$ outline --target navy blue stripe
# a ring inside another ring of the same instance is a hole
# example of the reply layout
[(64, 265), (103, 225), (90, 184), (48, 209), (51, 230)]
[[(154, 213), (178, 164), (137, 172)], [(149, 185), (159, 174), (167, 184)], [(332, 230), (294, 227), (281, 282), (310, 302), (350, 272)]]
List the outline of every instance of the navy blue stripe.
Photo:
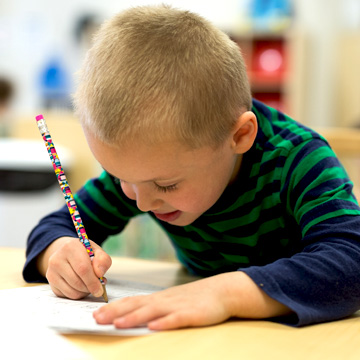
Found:
[[(301, 231), (299, 226), (295, 224), (291, 229), (291, 232), (284, 228), (278, 228), (268, 232), (258, 237), (258, 243), (254, 251), (254, 256), (251, 260), (253, 264), (261, 266), (272, 262), (280, 258), (289, 257), (301, 249), (295, 248), (294, 244), (298, 244), (298, 241), (300, 241), (302, 236)], [(284, 245), (283, 243), (287, 243)]]
[[(90, 209), (90, 211), (96, 215), (99, 219), (105, 223), (111, 225), (109, 226), (114, 226), (121, 222), (122, 220), (111, 212), (107, 211), (101, 204), (96, 203), (89, 192), (82, 187), (77, 194), (84, 204), (86, 206)], [(129, 212), (126, 214), (123, 208), (121, 213), (124, 218), (130, 219), (133, 215)], [(102, 186), (98, 188), (102, 191)], [(82, 208), (79, 204), (79, 210)], [(86, 212), (85, 208), (83, 212)]]
[[(194, 261), (199, 262), (204, 262), (208, 261), (208, 262), (221, 260), (221, 255), (213, 248), (201, 251), (192, 250), (187, 248), (182, 248), (180, 245), (181, 251), (181, 252)], [(174, 243), (177, 244), (176, 240), (173, 239)], [(211, 265), (205, 265), (210, 268), (211, 268)]]
[(284, 187), (286, 190), (289, 186), (289, 182), (291, 181), (291, 176), (294, 172), (296, 168), (303, 160), (303, 159), (314, 151), (322, 147), (327, 147), (327, 145), (322, 141), (318, 141), (314, 140), (314, 141), (309, 142), (299, 150), (294, 159), (288, 171), (288, 174)]
[(259, 170), (259, 174), (255, 176), (258, 177), (260, 177), (265, 176), (275, 170), (275, 168), (282, 168), (284, 165), (286, 161), (286, 157), (282, 156), (279, 156), (274, 158), (263, 162), (260, 166)]
[[(119, 181), (120, 180), (108, 173), (106, 173), (116, 190), (119, 196), (129, 212), (130, 216), (142, 214), (144, 212), (142, 212), (137, 208), (136, 201), (130, 199), (124, 194)], [(99, 188), (101, 188), (101, 190), (102, 194), (107, 201), (112, 205), (116, 207), (119, 202), (119, 201), (118, 197), (114, 194), (114, 192), (106, 188), (106, 183), (101, 181), (99, 181)]]
[(279, 111), (278, 112), (278, 119), (281, 121), (287, 121), (289, 120), (284, 113), (283, 113)]
[(359, 211), (359, 207), (356, 203), (349, 201), (338, 199), (333, 199), (335, 200), (330, 200), (324, 203), (319, 205), (305, 213), (301, 219), (301, 227), (303, 228), (309, 223), (315, 219), (324, 215), (330, 212), (333, 212), (337, 210), (345, 210), (343, 209), (351, 210), (355, 210)]
[[(294, 209), (299, 198), (303, 193), (304, 191), (313, 181), (315, 179), (322, 176), (324, 170), (331, 168), (338, 168), (340, 165), (337, 159), (333, 157), (329, 157), (321, 160), (312, 167), (302, 178), (299, 182), (292, 190), (289, 195), (290, 195), (290, 205), (292, 209)], [(331, 185), (333, 190), (340, 186), (349, 181), (347, 178), (340, 178), (329, 180), (321, 184), (315, 188), (310, 190), (308, 194), (306, 194), (306, 198), (310, 200), (312, 195), (314, 199), (317, 198), (326, 191), (328, 191)]]
[(318, 133), (312, 129), (298, 122), (296, 122), (297, 127), (300, 128), (306, 132), (311, 134), (314, 139), (318, 139), (322, 141), (324, 141)]
[[(129, 205), (125, 208), (121, 207), (122, 215), (129, 218), (133, 216), (142, 213), (137, 208), (136, 201), (130, 199), (125, 195), (124, 195), (122, 190), (120, 186), (115, 182), (113, 177), (111, 175), (111, 179), (115, 187), (120, 194), (120, 198), (122, 199), (122, 202)], [(113, 192), (106, 188), (106, 184), (96, 179), (93, 184), (101, 193), (102, 195), (112, 206), (117, 207), (119, 204), (119, 200), (117, 196)]]
[(268, 119), (270, 119), (272, 118), (272, 114), (270, 110), (266, 105), (259, 101), (255, 99), (253, 99), (253, 106), (256, 108), (252, 110), (258, 111), (264, 116)]
[[(255, 194), (253, 201), (243, 204), (239, 204), (237, 208), (230, 212), (225, 212), (219, 215), (213, 215), (209, 214), (210, 217), (213, 216), (215, 220), (210, 223), (225, 221), (226, 220), (239, 218), (245, 216), (249, 211), (249, 209), (252, 209), (258, 206), (262, 203), (264, 199), (270, 196), (274, 193), (274, 189), (280, 189), (280, 181), (276, 180), (271, 183), (265, 184), (263, 188), (257, 192)], [(211, 218), (207, 217), (203, 220), (199, 218), (199, 225), (202, 226), (205, 219), (205, 223), (209, 225)], [(237, 198), (236, 194), (232, 194), (232, 199), (236, 200)], [(195, 226), (198, 224), (198, 220), (192, 224)], [(231, 197), (231, 194), (227, 195)]]
[(302, 137), (286, 128), (282, 128), (277, 126), (273, 124), (273, 129), (274, 129), (276, 134), (280, 136), (285, 140), (290, 141), (294, 145), (292, 146), (296, 146), (300, 144), (304, 141)]
[[(282, 204), (278, 204), (268, 209), (262, 209), (259, 214), (259, 216), (257, 220), (253, 222), (244, 224), (239, 224), (239, 227), (237, 228), (225, 231), (226, 235), (234, 237), (240, 237), (238, 236), (246, 237), (256, 235), (259, 229), (260, 225), (266, 222), (279, 219), (283, 212)], [(279, 226), (280, 228), (280, 221)], [(236, 215), (235, 218), (236, 220)]]
[[(346, 180), (348, 179), (335, 178), (337, 179), (334, 179), (328, 180), (320, 184), (312, 189), (307, 191), (305, 197), (303, 198), (307, 201), (311, 201), (311, 199), (316, 199), (324, 193), (339, 188), (345, 184), (347, 184), (342, 188), (349, 194), (351, 194), (353, 186), (347, 181)], [(296, 201), (296, 194), (294, 194), (295, 198), (292, 197), (291, 202), (291, 207), (294, 208)], [(297, 192), (297, 190), (294, 190), (294, 192)]]

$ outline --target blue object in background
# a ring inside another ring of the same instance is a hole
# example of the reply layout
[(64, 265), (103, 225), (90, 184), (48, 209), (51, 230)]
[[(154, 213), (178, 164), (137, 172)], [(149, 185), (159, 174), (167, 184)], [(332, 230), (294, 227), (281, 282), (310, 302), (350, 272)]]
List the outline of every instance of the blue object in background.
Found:
[(253, 27), (257, 30), (263, 30), (267, 31), (282, 30), (290, 25), (292, 14), (292, 0), (251, 0), (249, 4), (249, 13), (253, 23)]
[(59, 109), (67, 109), (71, 107), (69, 92), (69, 83), (67, 71), (58, 58), (52, 58), (45, 66), (41, 74), (40, 79), (41, 92), (43, 105), (44, 109), (51, 109), (55, 108)]

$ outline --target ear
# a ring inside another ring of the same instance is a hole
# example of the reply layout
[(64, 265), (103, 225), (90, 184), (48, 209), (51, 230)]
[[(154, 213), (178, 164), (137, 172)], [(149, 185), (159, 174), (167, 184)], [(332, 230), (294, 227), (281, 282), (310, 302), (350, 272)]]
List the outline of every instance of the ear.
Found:
[(252, 146), (255, 140), (257, 134), (258, 126), (257, 120), (255, 114), (250, 111), (246, 111), (239, 117), (234, 127), (232, 132), (231, 145), (236, 154), (242, 154), (248, 151)]

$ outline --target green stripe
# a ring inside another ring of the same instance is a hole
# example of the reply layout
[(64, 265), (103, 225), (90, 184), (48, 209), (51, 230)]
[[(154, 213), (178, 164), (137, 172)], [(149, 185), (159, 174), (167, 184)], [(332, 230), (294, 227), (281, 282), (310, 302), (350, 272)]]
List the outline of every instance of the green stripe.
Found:
[[(193, 227), (192, 230), (198, 234), (206, 241), (210, 243), (212, 242), (217, 243), (217, 242), (230, 243), (234, 243), (248, 246), (253, 248), (257, 243), (259, 237), (267, 233), (283, 227), (283, 219), (279, 218), (274, 219), (270, 220), (261, 224), (255, 233), (248, 236), (235, 237), (225, 234), (221, 234), (221, 238), (212, 236), (201, 229)], [(239, 233), (241, 234), (241, 226), (238, 226)], [(252, 223), (257, 223), (259, 219), (257, 219)], [(245, 222), (246, 225), (250, 224)]]
[(171, 234), (171, 236), (175, 242), (183, 248), (200, 252), (204, 250), (206, 250), (210, 249), (210, 246), (205, 242), (197, 242), (193, 241), (189, 238), (181, 236), (175, 234)]
[[(298, 198), (294, 210), (297, 211), (307, 193), (312, 190), (324, 183), (324, 182), (335, 179), (347, 179), (346, 174), (340, 169), (342, 168), (334, 167), (332, 168), (328, 168), (323, 171), (320, 176), (319, 176), (310, 184), (305, 188), (303, 190), (302, 194)], [(318, 193), (318, 197), (332, 197), (338, 190), (342, 191), (347, 184), (348, 183), (343, 183), (338, 187), (334, 189), (320, 193)], [(348, 198), (348, 193), (347, 196)]]
[[(122, 204), (126, 206), (126, 208), (130, 210), (134, 215), (142, 214), (142, 213), (138, 208), (133, 206), (126, 201), (127, 197), (119, 195), (119, 190), (115, 185), (112, 180), (109, 174), (105, 171), (103, 171), (100, 176), (99, 179), (103, 184), (105, 188), (105, 190), (110, 191), (112, 195), (114, 195)], [(89, 189), (89, 193), (91, 194), (92, 189)], [(92, 184), (91, 182), (89, 185)]]
[[(239, 224), (247, 224), (258, 221), (262, 210), (270, 209), (277, 205), (274, 201), (274, 195), (272, 194), (263, 199), (263, 201), (258, 206), (254, 207), (249, 206), (249, 212), (241, 217), (211, 223), (209, 226), (210, 227), (217, 231), (222, 232), (233, 229), (239, 227)], [(244, 204), (241, 201), (239, 205)], [(234, 203), (237, 204), (238, 202)]]
[[(330, 190), (318, 195), (319, 196), (311, 201), (307, 201), (304, 205), (301, 206), (302, 203), (300, 199), (295, 206), (294, 212), (298, 215), (297, 218), (300, 219), (308, 212), (312, 210), (313, 208), (332, 200), (336, 199), (341, 200), (351, 201), (356, 203), (356, 199), (350, 199), (349, 195), (345, 189), (348, 184), (343, 184), (335, 189)], [(302, 198), (307, 195), (303, 193), (301, 197)]]
[(93, 201), (97, 203), (101, 208), (115, 216), (120, 219), (124, 221), (128, 221), (130, 217), (131, 216), (125, 216), (120, 213), (117, 207), (113, 206), (106, 198), (101, 191), (97, 188), (93, 188), (91, 192), (91, 196)]
[[(204, 214), (205, 217), (224, 214), (227, 213), (232, 212), (238, 208), (247, 204), (251, 207), (251, 203), (254, 201), (255, 196), (264, 185), (269, 183), (269, 177), (272, 181), (279, 180), (281, 175), (281, 168), (274, 168), (272, 171), (263, 175), (258, 177), (254, 176), (254, 182), (256, 177), (257, 187), (249, 191), (248, 191), (236, 198), (235, 202), (227, 208), (221, 211), (216, 213), (212, 213)], [(249, 180), (251, 181), (252, 176)]]
[(180, 248), (181, 249), (177, 249), (180, 258), (189, 259), (196, 263), (196, 267), (197, 267), (203, 270), (212, 269), (216, 269), (228, 264), (226, 260), (224, 258), (220, 258), (217, 260), (206, 260), (200, 259), (192, 254), (188, 252), (184, 249)]
[[(307, 145), (307, 142), (305, 142), (295, 148), (287, 154), (287, 160), (284, 165), (282, 172), (282, 174), (283, 180), (281, 185), (283, 186), (285, 182), (287, 179), (287, 174), (289, 173), (290, 169), (293, 165), (295, 159), (298, 154), (303, 148), (303, 147)], [(298, 172), (296, 171), (294, 176), (294, 172), (291, 174), (289, 187), (293, 188), (302, 178), (303, 177), (297, 178), (296, 177), (296, 176)], [(297, 165), (296, 170), (301, 169), (304, 165), (304, 159), (302, 159), (300, 163)], [(313, 156), (310, 153), (311, 157)]]
[(118, 228), (118, 226), (112, 226), (104, 222), (87, 207), (79, 197), (75, 194), (74, 197), (77, 204), (81, 210), (82, 211), (83, 211), (93, 220), (106, 228), (113, 230), (117, 230)]
[(250, 263), (250, 259), (246, 256), (237, 255), (231, 254), (225, 254), (221, 252), (220, 254), (226, 259), (234, 263), (244, 264), (248, 264)]
[(316, 218), (308, 223), (302, 230), (303, 237), (304, 236), (305, 236), (308, 230), (313, 226), (323, 221), (333, 218), (341, 216), (352, 215), (356, 215), (360, 216), (360, 210), (340, 209), (339, 210), (333, 211)]

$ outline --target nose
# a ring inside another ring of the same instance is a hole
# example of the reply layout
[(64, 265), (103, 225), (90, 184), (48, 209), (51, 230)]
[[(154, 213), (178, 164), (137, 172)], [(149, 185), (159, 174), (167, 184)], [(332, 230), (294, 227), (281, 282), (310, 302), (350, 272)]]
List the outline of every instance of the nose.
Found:
[(161, 206), (162, 202), (162, 200), (158, 198), (157, 194), (150, 190), (146, 188), (141, 186), (137, 186), (133, 185), (133, 190), (136, 196), (136, 200), (137, 206), (141, 211), (146, 212), (152, 211), (157, 209)]

